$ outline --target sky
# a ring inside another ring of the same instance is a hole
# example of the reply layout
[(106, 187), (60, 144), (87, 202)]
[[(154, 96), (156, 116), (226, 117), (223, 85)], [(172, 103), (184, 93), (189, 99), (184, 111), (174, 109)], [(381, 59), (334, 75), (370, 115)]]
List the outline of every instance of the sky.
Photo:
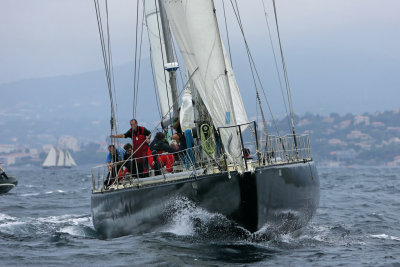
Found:
[[(332, 111), (337, 106), (344, 109), (353, 103), (358, 100), (370, 109), (396, 108), (395, 99), (400, 97), (400, 17), (397, 13), (400, 9), (400, 1), (396, 0), (277, 0), (280, 31), (294, 97), (306, 95), (310, 102), (304, 101), (296, 105), (300, 110), (316, 112)], [(26, 79), (76, 74), (104, 68), (101, 53), (94, 4), (91, 0), (0, 0), (0, 84)], [(133, 61), (134, 55), (136, 0), (113, 0), (109, 2), (110, 21), (114, 66)], [(257, 54), (256, 61), (266, 73), (266, 80), (274, 71), (271, 56), (262, 51), (270, 49), (265, 26), (265, 19), (260, 0), (238, 0), (247, 38), (251, 49)], [(234, 29), (234, 22), (229, 22), (232, 51), (243, 49), (243, 44), (239, 32)], [(235, 71), (248, 64), (246, 57), (233, 57), (233, 63)], [(215, 0), (220, 22), (222, 18), (222, 0)], [(271, 78), (266, 87), (277, 87), (277, 81)], [(271, 1), (265, 0), (271, 19)], [(232, 21), (232, 12), (228, 11), (228, 21)], [(230, 2), (225, 0), (225, 7), (230, 6)], [(238, 79), (239, 86), (246, 84)], [(149, 56), (145, 51), (144, 58)]]

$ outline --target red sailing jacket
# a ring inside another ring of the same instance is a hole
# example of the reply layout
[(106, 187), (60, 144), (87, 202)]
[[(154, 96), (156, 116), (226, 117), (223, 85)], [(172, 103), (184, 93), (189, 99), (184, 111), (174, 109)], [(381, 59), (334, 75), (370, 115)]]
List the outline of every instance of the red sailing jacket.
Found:
[[(144, 134), (144, 127), (138, 126), (137, 136), (130, 128), (130, 131), (132, 134), (133, 147), (133, 151), (136, 151), (134, 154), (134, 158), (144, 157), (147, 156), (148, 145), (145, 141), (146, 140), (146, 136)], [(137, 150), (137, 148), (144, 142), (144, 144), (140, 147), (138, 151), (135, 150)]]

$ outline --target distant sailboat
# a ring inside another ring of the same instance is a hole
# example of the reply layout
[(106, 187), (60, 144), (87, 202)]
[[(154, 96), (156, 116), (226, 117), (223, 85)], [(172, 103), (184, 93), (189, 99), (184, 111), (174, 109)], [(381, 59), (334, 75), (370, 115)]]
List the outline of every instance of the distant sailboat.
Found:
[(15, 187), (18, 183), (18, 181), (15, 175), (11, 175), (9, 174), (7, 175), (0, 165), (0, 194), (5, 193), (6, 193)]
[(52, 146), (45, 160), (42, 165), (43, 168), (50, 168), (54, 169), (63, 168), (70, 168), (77, 165), (68, 150), (59, 150), (57, 156), (57, 152), (56, 147)]

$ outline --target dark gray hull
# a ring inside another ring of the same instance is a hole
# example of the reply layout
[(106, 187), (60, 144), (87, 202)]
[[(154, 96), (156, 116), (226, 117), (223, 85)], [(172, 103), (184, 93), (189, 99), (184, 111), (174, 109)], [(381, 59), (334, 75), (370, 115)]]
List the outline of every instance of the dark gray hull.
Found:
[(9, 175), (8, 174), (8, 178), (3, 177), (5, 176), (0, 176), (0, 194), (6, 193), (8, 192), (15, 187), (18, 183), (18, 182), (15, 176)]
[(92, 194), (91, 201), (91, 208), (94, 227), (99, 233), (108, 238), (143, 232), (153, 231), (165, 224), (171, 201), (177, 197), (185, 197), (194, 202), (198, 206), (210, 212), (222, 214), (239, 225), (254, 233), (267, 224), (278, 229), (283, 232), (290, 232), (305, 226), (312, 217), (318, 207), (319, 199), (319, 179), (317, 171), (313, 162), (307, 162), (257, 168), (254, 173), (248, 172), (240, 175), (236, 172), (224, 173), (197, 176), (197, 177), (154, 186), (138, 187)]

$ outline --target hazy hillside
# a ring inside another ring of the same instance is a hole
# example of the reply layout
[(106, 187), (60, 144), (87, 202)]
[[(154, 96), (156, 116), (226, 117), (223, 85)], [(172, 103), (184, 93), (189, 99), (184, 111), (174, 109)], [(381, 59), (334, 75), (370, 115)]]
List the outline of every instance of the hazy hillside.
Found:
[[(26, 80), (4, 84), (0, 84), (1, 100), (0, 108), (1, 122), (7, 119), (16, 119), (22, 117), (27, 119), (36, 118), (47, 120), (57, 120), (63, 118), (74, 120), (78, 118), (84, 118), (90, 120), (108, 120), (110, 112), (109, 103), (109, 97), (104, 70), (97, 71), (68, 76), (60, 76)], [(376, 84), (375, 90), (354, 86), (345, 96), (337, 94), (335, 89), (331, 85), (311, 86), (315, 81), (311, 76), (299, 70), (291, 75), (294, 110), (298, 114), (304, 114), (308, 112), (325, 115), (334, 112), (344, 114), (349, 112), (354, 114), (396, 108), (397, 98), (389, 95), (380, 95), (379, 86), (384, 86), (396, 92), (395, 85)], [(118, 108), (117, 113), (122, 122), (132, 117), (133, 101), (133, 62), (114, 67), (114, 79), (116, 91), (114, 95)], [(158, 114), (152, 76), (148, 60), (143, 60), (141, 64), (137, 117), (144, 121), (153, 121), (158, 119)], [(262, 69), (261, 72), (266, 94), (275, 115), (283, 116), (284, 112), (281, 92), (276, 80), (275, 69)], [(247, 72), (242, 70), (245, 66), (239, 65), (235, 70), (238, 83), (249, 117), (257, 114), (255, 92), (251, 76)], [(182, 81), (179, 75), (178, 83), (182, 88)], [(259, 88), (262, 100), (264, 102), (264, 96)], [(244, 60), (239, 57), (237, 62)]]
[[(92, 142), (104, 142), (109, 133), (110, 105), (104, 70), (75, 75), (27, 80), (0, 85), (1, 98), (0, 113), (0, 144), (9, 144), (22, 147), (42, 148), (43, 144), (55, 144), (60, 136), (69, 135), (75, 137), (80, 145)], [(359, 109), (364, 105), (361, 101), (349, 103), (354, 94), (362, 95), (362, 89), (354, 89), (345, 100), (340, 101), (331, 92), (326, 92), (326, 98), (332, 102), (337, 101), (337, 110), (341, 112), (316, 115), (317, 111), (309, 113), (315, 105), (321, 105), (326, 99), (316, 99), (310, 98), (311, 91), (302, 94), (295, 90), (293, 95), (295, 111), (299, 116), (295, 120), (298, 133), (306, 132), (310, 133), (314, 157), (322, 161), (341, 160), (356, 162), (369, 162), (378, 164), (394, 161), (400, 151), (399, 142), (400, 117), (398, 111), (375, 112), (376, 106), (365, 106), (363, 115), (345, 114), (344, 110)], [(118, 111), (119, 133), (129, 128), (129, 120), (132, 116), (133, 82), (133, 63), (118, 66), (114, 69), (116, 93), (115, 97)], [(159, 118), (150, 66), (143, 60), (140, 78), (140, 90), (136, 117), (142, 125), (152, 129), (154, 124)], [(258, 111), (251, 82), (239, 72), (238, 81), (249, 118), (254, 118)], [(279, 89), (274, 92), (265, 87), (272, 108), (280, 105), (282, 97)], [(280, 111), (274, 114), (283, 133), (287, 131), (287, 121)], [(375, 90), (377, 94), (368, 96), (380, 99), (379, 90)], [(269, 122), (271, 118), (265, 106), (264, 111)], [(294, 80), (300, 79), (294, 75)], [(393, 101), (398, 100), (393, 96)]]

